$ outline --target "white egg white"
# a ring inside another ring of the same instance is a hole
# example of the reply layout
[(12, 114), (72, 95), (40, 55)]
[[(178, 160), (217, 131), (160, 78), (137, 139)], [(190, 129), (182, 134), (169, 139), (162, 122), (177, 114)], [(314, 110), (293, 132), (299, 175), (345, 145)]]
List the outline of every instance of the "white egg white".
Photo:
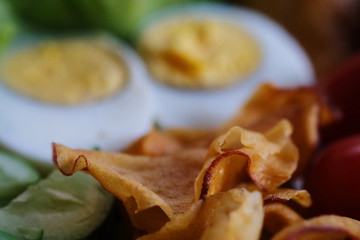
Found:
[(293, 37), (288, 34), (281, 26), (265, 16), (261, 14), (248, 9), (218, 4), (191, 4), (181, 7), (176, 7), (167, 9), (146, 20), (139, 32), (139, 40), (142, 34), (150, 27), (156, 27), (156, 24), (161, 24), (178, 19), (198, 19), (227, 21), (231, 23), (239, 26), (250, 34), (260, 45), (262, 58), (259, 66), (256, 72), (243, 81), (224, 89), (216, 90), (186, 90), (165, 86), (154, 80), (149, 81), (156, 96), (156, 118), (160, 125), (166, 128), (171, 127), (197, 127), (204, 128), (217, 126), (223, 123), (231, 117), (248, 99), (253, 93), (259, 85), (265, 82), (270, 82), (280, 87), (292, 87), (300, 85), (309, 85), (314, 83), (314, 73), (312, 65), (307, 55)]
[[(114, 49), (124, 60), (129, 70), (129, 77), (127, 85), (116, 94), (105, 99), (96, 102), (71, 106), (49, 104), (30, 99), (15, 92), (0, 83), (0, 143), (10, 149), (30, 158), (44, 162), (52, 162), (51, 142), (63, 144), (73, 148), (90, 149), (98, 146), (101, 150), (116, 151), (125, 147), (137, 138), (148, 132), (151, 128), (153, 123), (153, 98), (146, 81), (147, 75), (145, 68), (135, 52), (124, 44), (103, 35), (104, 41), (109, 41)], [(9, 53), (19, 48), (18, 43), (14, 43), (9, 49)], [(21, 40), (22, 48), (25, 40)]]

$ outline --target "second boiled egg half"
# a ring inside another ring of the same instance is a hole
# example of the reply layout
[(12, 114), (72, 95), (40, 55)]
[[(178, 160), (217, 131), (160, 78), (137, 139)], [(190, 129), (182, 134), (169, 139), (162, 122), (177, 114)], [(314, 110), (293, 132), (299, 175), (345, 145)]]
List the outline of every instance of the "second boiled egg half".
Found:
[(137, 43), (138, 49), (144, 60), (151, 76), (150, 84), (156, 96), (156, 118), (161, 126), (168, 127), (198, 127), (205, 128), (217, 126), (231, 117), (246, 101), (261, 83), (270, 82), (281, 87), (289, 87), (312, 84), (314, 80), (313, 68), (307, 56), (299, 44), (279, 25), (265, 16), (252, 10), (217, 4), (191, 4), (183, 6), (170, 8), (158, 13), (145, 21), (140, 31)]

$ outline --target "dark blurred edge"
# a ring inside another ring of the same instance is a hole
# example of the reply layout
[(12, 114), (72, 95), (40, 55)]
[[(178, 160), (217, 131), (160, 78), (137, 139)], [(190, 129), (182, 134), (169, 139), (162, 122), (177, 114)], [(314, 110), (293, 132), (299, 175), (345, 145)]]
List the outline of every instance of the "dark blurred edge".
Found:
[(317, 77), (320, 78), (341, 62), (348, 58), (356, 52), (360, 50), (360, 1), (356, 0), (345, 1), (341, 0), (274, 0), (270, 1), (256, 0), (227, 0), (227, 2), (252, 8), (264, 13), (285, 27), (302, 45), (308, 54), (314, 65)]

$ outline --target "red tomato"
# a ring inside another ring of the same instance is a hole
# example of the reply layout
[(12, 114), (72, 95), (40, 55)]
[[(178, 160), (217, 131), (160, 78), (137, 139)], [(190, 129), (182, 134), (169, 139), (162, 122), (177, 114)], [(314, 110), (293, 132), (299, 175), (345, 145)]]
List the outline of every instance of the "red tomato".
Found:
[(343, 137), (352, 135), (360, 132), (360, 54), (358, 54), (331, 73), (322, 80), (320, 84), (320, 88), (324, 94), (330, 105), (334, 109), (338, 111), (338, 119), (331, 125), (322, 129), (321, 131), (322, 139), (326, 142), (330, 142)]
[(313, 210), (315, 214), (321, 214), (325, 213), (330, 214), (336, 214), (346, 216), (360, 220), (360, 135), (356, 135), (356, 136), (340, 140), (327, 147), (316, 160), (310, 171), (305, 183), (305, 187), (310, 193), (313, 199)]

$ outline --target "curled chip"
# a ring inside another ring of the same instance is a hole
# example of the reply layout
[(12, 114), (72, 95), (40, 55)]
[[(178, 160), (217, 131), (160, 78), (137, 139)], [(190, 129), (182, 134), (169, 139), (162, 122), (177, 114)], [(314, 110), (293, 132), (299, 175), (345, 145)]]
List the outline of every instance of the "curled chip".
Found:
[(298, 190), (283, 188), (279, 188), (281, 189), (276, 189), (273, 191), (269, 193), (265, 193), (264, 196), (264, 203), (266, 204), (276, 202), (280, 202), (285, 203), (291, 200), (292, 200), (304, 207), (310, 207), (312, 203), (312, 200), (310, 194), (305, 190)]
[(286, 188), (278, 188), (272, 191), (268, 192), (263, 191), (258, 187), (254, 184), (250, 183), (243, 183), (236, 187), (239, 188), (244, 188), (251, 192), (256, 191), (258, 191), (262, 193), (264, 201), (264, 205), (272, 203), (286, 203), (290, 201), (294, 201), (303, 207), (310, 207), (312, 203), (312, 200), (310, 195), (307, 190), (298, 190)]
[(268, 84), (264, 84), (257, 90), (253, 96), (239, 112), (228, 123), (224, 125), (222, 129), (225, 130), (233, 126), (240, 126), (247, 129), (263, 132), (267, 130), (281, 119), (288, 119), (291, 123), (294, 129), (292, 138), (300, 153), (299, 164), (295, 175), (301, 174), (306, 166), (318, 144), (319, 139), (318, 126), (331, 120), (331, 115), (313, 88), (305, 87), (290, 89), (280, 89)]
[(296, 223), (303, 221), (303, 218), (297, 213), (289, 207), (280, 203), (269, 203), (264, 206), (264, 215), (265, 213), (264, 221), (264, 225), (265, 229), (271, 233), (276, 233), (285, 227), (293, 224)]
[(319, 140), (318, 127), (326, 124), (333, 120), (330, 112), (318, 95), (317, 91), (313, 88), (307, 87), (303, 87), (284, 89), (277, 88), (270, 84), (263, 84), (255, 93), (251, 99), (246, 103), (232, 119), (222, 126), (217, 129), (204, 130), (192, 129), (175, 129), (167, 130), (166, 133), (187, 145), (208, 147), (212, 140), (228, 131), (228, 129), (234, 126), (239, 126), (249, 130), (264, 132), (268, 130), (279, 121), (282, 119), (288, 119), (291, 123), (294, 129), (292, 139), (301, 153), (298, 166), (295, 175), (300, 175), (304, 170), (307, 164), (314, 152), (318, 144)]
[(298, 160), (298, 152), (290, 137), (292, 130), (291, 124), (286, 120), (282, 120), (269, 130), (263, 134), (251, 131), (238, 127), (233, 127), (226, 133), (213, 141), (207, 153), (207, 160), (195, 182), (195, 195), (197, 199), (204, 199), (220, 191), (226, 190), (237, 185), (243, 181), (246, 181), (248, 177), (262, 190), (268, 192), (272, 191), (285, 182), (290, 179), (297, 166)]
[(264, 215), (261, 194), (258, 192), (251, 193), (244, 189), (234, 189), (229, 191), (215, 194), (205, 200), (201, 200), (195, 203), (189, 211), (183, 214), (178, 216), (166, 224), (160, 231), (144, 236), (139, 240), (181, 240), (185, 239), (190, 240), (207, 239), (205, 240), (226, 239), (238, 239), (255, 240), (259, 238), (261, 231)]
[(324, 215), (296, 223), (288, 226), (283, 229), (279, 232), (272, 238), (273, 240), (302, 239), (351, 239), (356, 240), (360, 239), (360, 221), (355, 220), (350, 218), (333, 215)]
[(173, 219), (176, 215), (184, 212), (189, 209), (194, 198), (193, 186), (196, 178), (203, 164), (206, 150), (200, 149), (193, 149), (180, 151), (174, 154), (162, 157), (133, 156), (127, 154), (80, 150), (73, 150), (59, 144), (54, 144), (53, 147), (55, 164), (64, 175), (71, 175), (80, 170), (86, 170), (95, 178), (99, 181), (106, 190), (115, 195), (118, 199), (122, 200), (136, 228), (150, 232), (156, 231), (167, 221)]

